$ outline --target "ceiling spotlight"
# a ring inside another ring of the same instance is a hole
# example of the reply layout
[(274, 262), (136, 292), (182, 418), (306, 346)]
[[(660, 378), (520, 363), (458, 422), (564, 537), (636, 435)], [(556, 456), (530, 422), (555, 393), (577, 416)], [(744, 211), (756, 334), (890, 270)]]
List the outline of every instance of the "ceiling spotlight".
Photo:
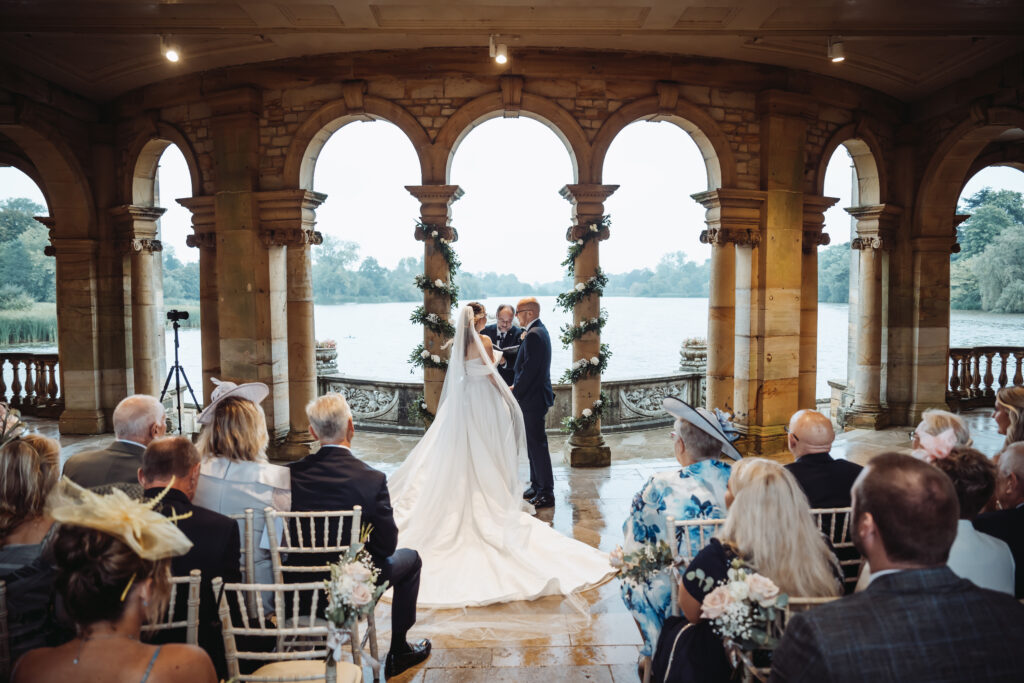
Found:
[(495, 34), (489, 35), (489, 55), (499, 64), (505, 64), (508, 60), (508, 49), (506, 44), (502, 43), (496, 43), (496, 38), (499, 37)]
[(169, 61), (176, 64), (180, 59), (180, 52), (177, 47), (170, 43), (167, 36), (161, 36), (161, 54)]
[(828, 58), (834, 63), (844, 62), (845, 56), (842, 40), (836, 37), (829, 37), (828, 44)]

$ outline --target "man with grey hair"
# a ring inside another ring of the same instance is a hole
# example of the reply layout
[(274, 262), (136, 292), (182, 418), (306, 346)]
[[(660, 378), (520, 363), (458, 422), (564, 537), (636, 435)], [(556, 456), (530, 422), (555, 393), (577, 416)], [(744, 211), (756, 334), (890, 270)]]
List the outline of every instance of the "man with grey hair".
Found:
[(1024, 441), (1010, 444), (1000, 455), (995, 495), (994, 496), (998, 510), (980, 515), (974, 521), (974, 525), (977, 530), (1003, 540), (1010, 548), (1014, 558), (1015, 568), (1015, 597), (1024, 599)]
[[(322, 444), (320, 450), (290, 464), (292, 511), (321, 511), (350, 510), (358, 504), (362, 509), (362, 524), (372, 529), (365, 546), (380, 573), (379, 582), (388, 581), (393, 588), (391, 645), (385, 661), (385, 678), (391, 678), (425, 660), (432, 648), (428, 639), (409, 645), (406, 636), (416, 620), (416, 608), (422, 563), (419, 554), (414, 550), (397, 547), (398, 536), (385, 475), (356, 458), (352, 453), (351, 444), (355, 432), (351, 411), (344, 397), (336, 393), (329, 393), (309, 403), (306, 408), (311, 435)], [(316, 565), (337, 561), (336, 557), (307, 554), (300, 560), (305, 564)], [(309, 580), (307, 572), (302, 579)]]
[(166, 414), (163, 406), (154, 396), (138, 394), (123, 399), (114, 410), (113, 419), (115, 439), (110, 445), (103, 449), (82, 452), (72, 456), (64, 465), (63, 474), (80, 486), (89, 488), (114, 484), (137, 484), (137, 472), (142, 465), (142, 456), (149, 443), (166, 433)]

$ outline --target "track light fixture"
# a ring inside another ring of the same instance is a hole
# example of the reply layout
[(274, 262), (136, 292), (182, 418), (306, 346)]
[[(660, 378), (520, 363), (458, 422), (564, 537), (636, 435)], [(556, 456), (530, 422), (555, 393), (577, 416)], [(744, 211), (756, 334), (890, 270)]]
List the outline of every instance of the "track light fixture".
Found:
[(496, 43), (497, 34), (491, 34), (489, 37), (489, 56), (494, 59), (497, 64), (506, 64), (508, 60), (508, 49), (506, 43)]
[(170, 62), (175, 63), (180, 60), (180, 51), (176, 46), (170, 43), (168, 36), (162, 34), (161, 39), (161, 54)]
[(835, 36), (830, 36), (828, 40), (828, 58), (834, 63), (844, 62), (845, 56), (842, 39)]

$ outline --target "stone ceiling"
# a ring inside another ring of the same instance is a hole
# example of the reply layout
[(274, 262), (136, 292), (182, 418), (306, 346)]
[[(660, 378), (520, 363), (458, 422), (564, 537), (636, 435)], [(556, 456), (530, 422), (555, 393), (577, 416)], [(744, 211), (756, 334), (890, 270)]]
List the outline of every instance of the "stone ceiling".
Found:
[[(881, 90), (905, 101), (913, 101), (1024, 50), (1024, 0), (623, 0), (380, 0), (376, 1), (308, 0), (301, 2), (246, 0), (0, 0), (0, 58), (99, 102), (149, 83), (217, 67), (321, 54), (357, 51), (479, 46), (481, 60), (486, 60), (488, 34), (498, 33), (511, 50), (510, 72), (514, 72), (517, 47), (602, 49), (716, 57), (802, 69), (845, 79)], [(181, 47), (183, 60), (174, 66), (162, 58), (159, 49), (161, 33)], [(841, 35), (848, 60), (834, 65), (826, 59), (827, 39)]]

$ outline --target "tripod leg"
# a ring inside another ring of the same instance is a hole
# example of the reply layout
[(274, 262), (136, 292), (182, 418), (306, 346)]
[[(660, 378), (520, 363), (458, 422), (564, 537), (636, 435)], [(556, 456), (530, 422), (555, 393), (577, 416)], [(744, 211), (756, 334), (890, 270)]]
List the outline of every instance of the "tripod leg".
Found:
[(162, 404), (169, 386), (170, 381), (171, 377), (174, 372), (177, 365), (170, 368), (162, 390), (159, 399)]
[(200, 407), (200, 405), (197, 400), (186, 373), (182, 367), (181, 372), (181, 376), (184, 380), (187, 388), (195, 406)]

